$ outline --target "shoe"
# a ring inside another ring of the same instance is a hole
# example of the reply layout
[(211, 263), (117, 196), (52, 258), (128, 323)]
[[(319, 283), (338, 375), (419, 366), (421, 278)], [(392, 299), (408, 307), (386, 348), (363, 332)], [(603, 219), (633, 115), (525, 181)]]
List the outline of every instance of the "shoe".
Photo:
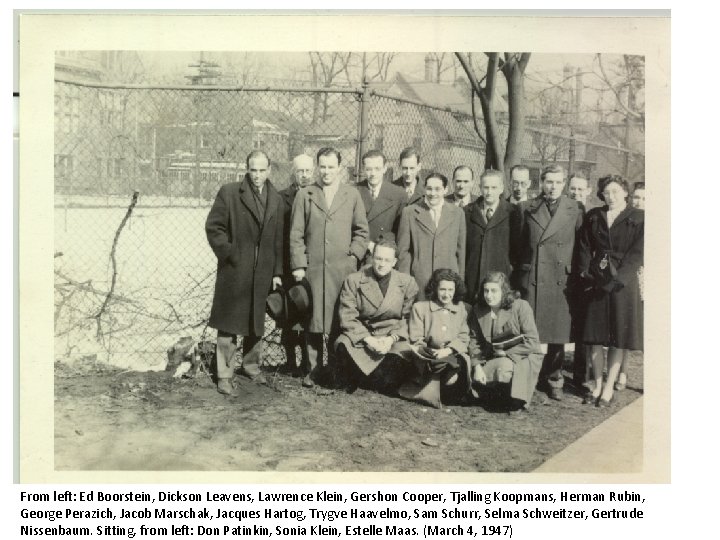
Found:
[(231, 379), (224, 378), (218, 379), (217, 388), (219, 393), (233, 397), (238, 397), (239, 394), (236, 388), (234, 388), (230, 380)]
[(307, 375), (303, 378), (302, 382), (302, 386), (306, 388), (312, 388), (315, 386), (314, 382), (311, 377), (309, 373), (308, 375)]
[(613, 396), (610, 400), (606, 400), (603, 398), (599, 398), (597, 401), (596, 407), (601, 408), (607, 408), (611, 406), (611, 404), (613, 404), (615, 400), (615, 396)]
[(554, 400), (558, 401), (562, 401), (564, 396), (562, 388), (551, 388), (549, 393), (549, 397)]
[(614, 386), (614, 390), (618, 391), (622, 391), (626, 389), (627, 385), (627, 381), (622, 381), (622, 382), (619, 380), (615, 382)]
[(590, 404), (595, 404), (598, 399), (598, 397), (593, 395), (592, 391), (588, 391), (583, 397), (582, 403), (583, 405)]

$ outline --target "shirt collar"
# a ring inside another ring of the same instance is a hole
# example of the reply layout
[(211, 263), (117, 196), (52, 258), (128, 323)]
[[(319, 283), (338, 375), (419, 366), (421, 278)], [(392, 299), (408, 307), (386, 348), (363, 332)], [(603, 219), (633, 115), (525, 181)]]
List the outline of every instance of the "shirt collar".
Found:
[(446, 309), (453, 313), (457, 313), (459, 308), (457, 304), (451, 304), (446, 307), (442, 306), (433, 299), (430, 303), (430, 311), (433, 312), (440, 311)]

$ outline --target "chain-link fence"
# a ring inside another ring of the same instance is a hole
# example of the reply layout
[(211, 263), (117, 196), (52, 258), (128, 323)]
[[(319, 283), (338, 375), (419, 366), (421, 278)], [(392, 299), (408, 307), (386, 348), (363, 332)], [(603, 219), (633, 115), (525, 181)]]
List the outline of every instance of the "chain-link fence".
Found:
[[(290, 182), (292, 157), (303, 152), (312, 155), (321, 147), (333, 146), (343, 154), (342, 181), (357, 182), (361, 151), (375, 148), (384, 152), (392, 166), (403, 147), (414, 146), (420, 151), (424, 169), (450, 175), (456, 165), (465, 164), (480, 172), (484, 167), (485, 149), (470, 116), (363, 89), (260, 89), (123, 86), (55, 82), (55, 349), (57, 358), (96, 356), (117, 365), (135, 367), (163, 364), (166, 349), (184, 335), (200, 340), (205, 336), (215, 277), (215, 258), (205, 239), (204, 221), (220, 185), (241, 179), (246, 172), (245, 157), (253, 149), (263, 149), (272, 159), (271, 179), (277, 189), (284, 189)], [(266, 321), (268, 362), (276, 365), (286, 360), (273, 321)], [(537, 149), (541, 139), (531, 127), (523, 140), (523, 162), (540, 163), (544, 157)], [(570, 137), (547, 131), (542, 133), (557, 146), (546, 161), (568, 160)], [(580, 164), (580, 153), (575, 143), (575, 162)], [(133, 193), (140, 193), (136, 203), (131, 207)], [(601, 150), (612, 153), (612, 146)]]

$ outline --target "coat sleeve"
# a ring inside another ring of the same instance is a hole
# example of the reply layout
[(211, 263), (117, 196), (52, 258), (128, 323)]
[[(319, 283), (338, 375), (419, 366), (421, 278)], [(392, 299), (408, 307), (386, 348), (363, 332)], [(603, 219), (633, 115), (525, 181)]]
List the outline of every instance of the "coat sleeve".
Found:
[(635, 277), (640, 266), (643, 266), (644, 240), (644, 220), (636, 225), (631, 243), (622, 260), (621, 264), (617, 270), (617, 274), (614, 279), (619, 282), (624, 286), (631, 282)]
[(513, 273), (519, 266), (521, 237), (522, 231), (522, 213), (519, 206), (520, 205), (510, 204), (509, 229), (510, 227), (509, 235), (510, 235), (508, 248), (509, 250), (509, 260)]
[(407, 287), (406, 286), (400, 321), (399, 321), (394, 333), (402, 340), (409, 340), (409, 335), (408, 320), (411, 314), (412, 308), (418, 294), (418, 287), (414, 278), (408, 276), (409, 280)]
[(231, 241), (231, 236), (228, 229), (230, 221), (230, 208), (226, 196), (226, 190), (221, 186), (207, 218), (205, 228), (208, 241), (219, 262), (224, 262), (230, 259), (231, 263), (236, 264), (239, 255), (236, 251)]
[(464, 281), (465, 273), (466, 245), (466, 230), (465, 212), (460, 209), (458, 220), (459, 218), (459, 232), (457, 240), (457, 252), (456, 252), (458, 268), (458, 273)]
[(291, 215), (291, 222), (289, 239), (290, 247), (290, 270), (303, 269), (308, 267), (306, 237), (306, 212), (309, 212), (309, 206), (305, 194), (301, 191), (296, 196), (293, 205)]
[(410, 250), (411, 244), (410, 217), (411, 208), (407, 205), (402, 211), (397, 237), (398, 253), (398, 264), (397, 262), (398, 271), (408, 274), (410, 274), (411, 264), (411, 254)]
[(424, 308), (425, 302), (417, 302), (412, 306), (408, 326), (409, 339), (410, 343), (414, 345), (420, 343), (424, 343), (425, 341), (424, 316), (426, 313)]
[(464, 304), (460, 303), (459, 305), (461, 309), (458, 313), (459, 317), (459, 326), (457, 334), (450, 342), (448, 346), (456, 352), (466, 357), (468, 353), (469, 339), (469, 330), (467, 320), (467, 314), (464, 307)]
[(276, 213), (277, 217), (277, 221), (275, 231), (275, 239), (274, 243), (275, 255), (275, 262), (273, 272), (273, 276), (282, 276), (283, 272), (285, 248), (284, 242), (285, 220), (285, 202), (281, 195), (280, 197), (278, 197)]
[(358, 346), (362, 340), (371, 335), (366, 326), (360, 320), (360, 315), (356, 296), (358, 284), (353, 274), (344, 280), (340, 295), (338, 313), (341, 330), (350, 340), (354, 346)]
[(350, 247), (351, 254), (355, 256), (358, 261), (362, 261), (367, 251), (369, 232), (369, 228), (367, 218), (363, 201), (359, 192), (355, 189), (354, 196), (354, 200), (352, 224), (352, 237)]
[(538, 353), (540, 349), (539, 346), (539, 336), (531, 307), (526, 301), (520, 300), (516, 300), (513, 305), (512, 310), (512, 314), (518, 325), (521, 333), (524, 337), (523, 343), (517, 345), (507, 350), (506, 352), (508, 356), (515, 361), (514, 357), (523, 357), (533, 353)]
[(486, 351), (486, 341), (482, 333), (479, 323), (472, 307), (467, 310), (468, 315), (467, 320), (469, 335), (468, 348), (468, 352), (470, 359), (471, 366), (482, 365), (488, 356), (488, 351)]
[(578, 275), (588, 274), (589, 269), (593, 254), (592, 251), (592, 230), (593, 214), (586, 214), (582, 227), (581, 227), (576, 246), (576, 271)]

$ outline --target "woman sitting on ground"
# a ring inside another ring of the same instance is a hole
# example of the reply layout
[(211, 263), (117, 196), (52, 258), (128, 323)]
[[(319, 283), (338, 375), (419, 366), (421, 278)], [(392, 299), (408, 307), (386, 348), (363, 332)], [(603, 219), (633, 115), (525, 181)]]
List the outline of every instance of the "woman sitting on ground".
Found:
[(472, 381), (482, 387), (498, 387), (501, 393), (502, 406), (511, 411), (528, 411), (543, 360), (543, 355), (540, 347), (539, 338), (531, 306), (525, 301), (519, 298), (519, 294), (510, 289), (507, 276), (501, 272), (493, 271), (486, 276), (481, 285), (482, 295), (478, 295), (477, 301), (470, 311), (468, 322), (470, 337), (469, 349), (472, 368)]
[(442, 407), (443, 402), (448, 403), (462, 400), (469, 390), (469, 367), (467, 349), (469, 340), (466, 309), (462, 301), (465, 291), (465, 285), (458, 273), (449, 269), (438, 269), (433, 272), (425, 290), (426, 296), (431, 300), (417, 302), (413, 306), (409, 321), (409, 338), (413, 351), (411, 355), (415, 370), (414, 378), (402, 385), (399, 392), (401, 397), (438, 408)]

